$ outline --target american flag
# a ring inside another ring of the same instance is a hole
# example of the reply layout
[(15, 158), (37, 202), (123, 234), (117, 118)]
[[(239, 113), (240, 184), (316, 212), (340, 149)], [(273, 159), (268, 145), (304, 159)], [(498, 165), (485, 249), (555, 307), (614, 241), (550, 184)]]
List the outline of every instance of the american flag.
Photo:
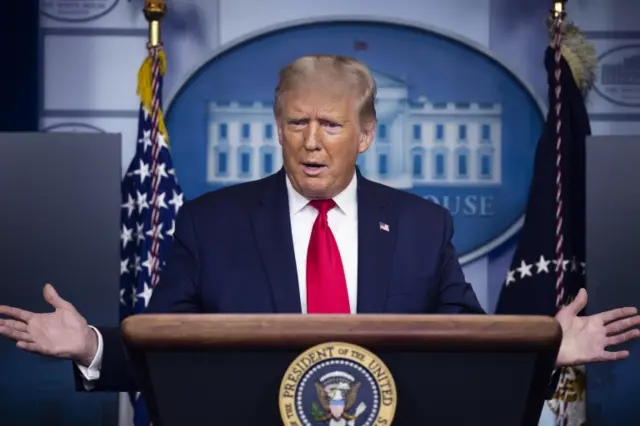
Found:
[[(138, 74), (138, 93), (140, 101), (136, 150), (122, 183), (120, 295), (120, 319), (143, 312), (147, 306), (153, 290), (158, 281), (160, 272), (166, 261), (166, 257), (172, 241), (176, 215), (183, 202), (183, 193), (177, 181), (168, 145), (168, 136), (164, 122), (161, 95), (165, 64), (165, 57), (161, 47), (152, 47)], [(134, 426), (149, 426), (149, 420), (142, 399), (137, 392), (130, 397), (135, 411)]]

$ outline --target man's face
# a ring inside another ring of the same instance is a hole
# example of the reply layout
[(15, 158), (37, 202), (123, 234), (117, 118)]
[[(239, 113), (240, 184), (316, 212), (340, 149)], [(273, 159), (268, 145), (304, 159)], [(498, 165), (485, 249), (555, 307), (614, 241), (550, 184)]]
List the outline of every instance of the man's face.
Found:
[(293, 187), (301, 194), (309, 199), (326, 199), (334, 197), (348, 186), (353, 176), (358, 153), (366, 151), (370, 145), (375, 131), (374, 124), (368, 132), (360, 124), (355, 95), (354, 91), (343, 85), (326, 86), (316, 86), (312, 84), (302, 85), (284, 95), (280, 118), (278, 120), (278, 132), (283, 151), (283, 162)]

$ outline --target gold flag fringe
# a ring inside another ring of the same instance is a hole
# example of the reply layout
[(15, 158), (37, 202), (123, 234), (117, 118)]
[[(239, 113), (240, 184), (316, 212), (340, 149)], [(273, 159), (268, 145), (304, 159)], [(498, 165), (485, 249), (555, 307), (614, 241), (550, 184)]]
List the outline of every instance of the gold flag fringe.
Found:
[[(149, 55), (143, 62), (139, 70), (138, 74), (137, 93), (144, 108), (150, 115), (152, 112), (151, 108), (152, 102), (152, 76), (153, 58)], [(162, 110), (160, 110), (158, 116), (158, 123), (159, 131), (162, 135), (167, 145), (169, 145), (169, 139), (165, 124)], [(166, 70), (166, 58), (164, 50), (159, 50), (158, 55), (160, 62), (160, 75), (164, 77)]]

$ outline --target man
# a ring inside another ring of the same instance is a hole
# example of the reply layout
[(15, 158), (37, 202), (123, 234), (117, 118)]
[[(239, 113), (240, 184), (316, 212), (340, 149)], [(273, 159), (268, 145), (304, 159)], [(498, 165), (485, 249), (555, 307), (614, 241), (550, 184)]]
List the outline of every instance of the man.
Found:
[[(465, 280), (451, 241), (453, 230), (451, 217), (446, 209), (414, 195), (374, 183), (362, 177), (355, 166), (357, 155), (369, 149), (376, 129), (375, 83), (365, 65), (355, 60), (339, 56), (321, 55), (299, 58), (282, 70), (276, 91), (274, 110), (285, 165), (279, 172), (264, 179), (211, 192), (185, 204), (179, 214), (172, 249), (165, 268), (147, 308), (148, 313), (189, 312), (230, 313), (484, 313), (471, 287)], [(49, 284), (43, 290), (46, 300), (57, 309), (53, 313), (37, 314), (2, 305), (0, 313), (13, 318), (0, 321), (0, 333), (17, 341), (18, 348), (75, 361), (79, 388), (124, 391), (135, 389), (135, 384), (126, 370), (127, 363), (118, 328), (91, 328), (73, 306), (61, 298)], [(587, 303), (584, 290), (556, 316), (564, 332), (557, 362), (558, 366), (624, 358), (628, 352), (606, 352), (605, 347), (626, 342), (640, 334), (634, 327), (640, 323), (636, 308), (622, 308), (587, 317), (576, 316)]]

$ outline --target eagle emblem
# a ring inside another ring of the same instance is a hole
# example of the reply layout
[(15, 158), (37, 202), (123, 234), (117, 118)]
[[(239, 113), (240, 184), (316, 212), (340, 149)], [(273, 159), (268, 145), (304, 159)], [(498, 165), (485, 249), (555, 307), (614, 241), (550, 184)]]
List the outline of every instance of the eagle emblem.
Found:
[(345, 426), (388, 425), (392, 424), (397, 404), (397, 394), (395, 382), (391, 373), (382, 360), (365, 348), (344, 342), (325, 342), (308, 349), (297, 357), (284, 374), (279, 391), (279, 407), (283, 425), (316, 426)]
[(366, 403), (362, 402), (353, 410), (358, 398), (358, 393), (361, 383), (356, 381), (350, 374), (340, 371), (336, 371), (327, 374), (320, 378), (320, 382), (315, 383), (318, 401), (313, 403), (311, 407), (311, 413), (315, 422), (323, 422), (328, 426), (355, 426), (356, 419), (367, 409)]

